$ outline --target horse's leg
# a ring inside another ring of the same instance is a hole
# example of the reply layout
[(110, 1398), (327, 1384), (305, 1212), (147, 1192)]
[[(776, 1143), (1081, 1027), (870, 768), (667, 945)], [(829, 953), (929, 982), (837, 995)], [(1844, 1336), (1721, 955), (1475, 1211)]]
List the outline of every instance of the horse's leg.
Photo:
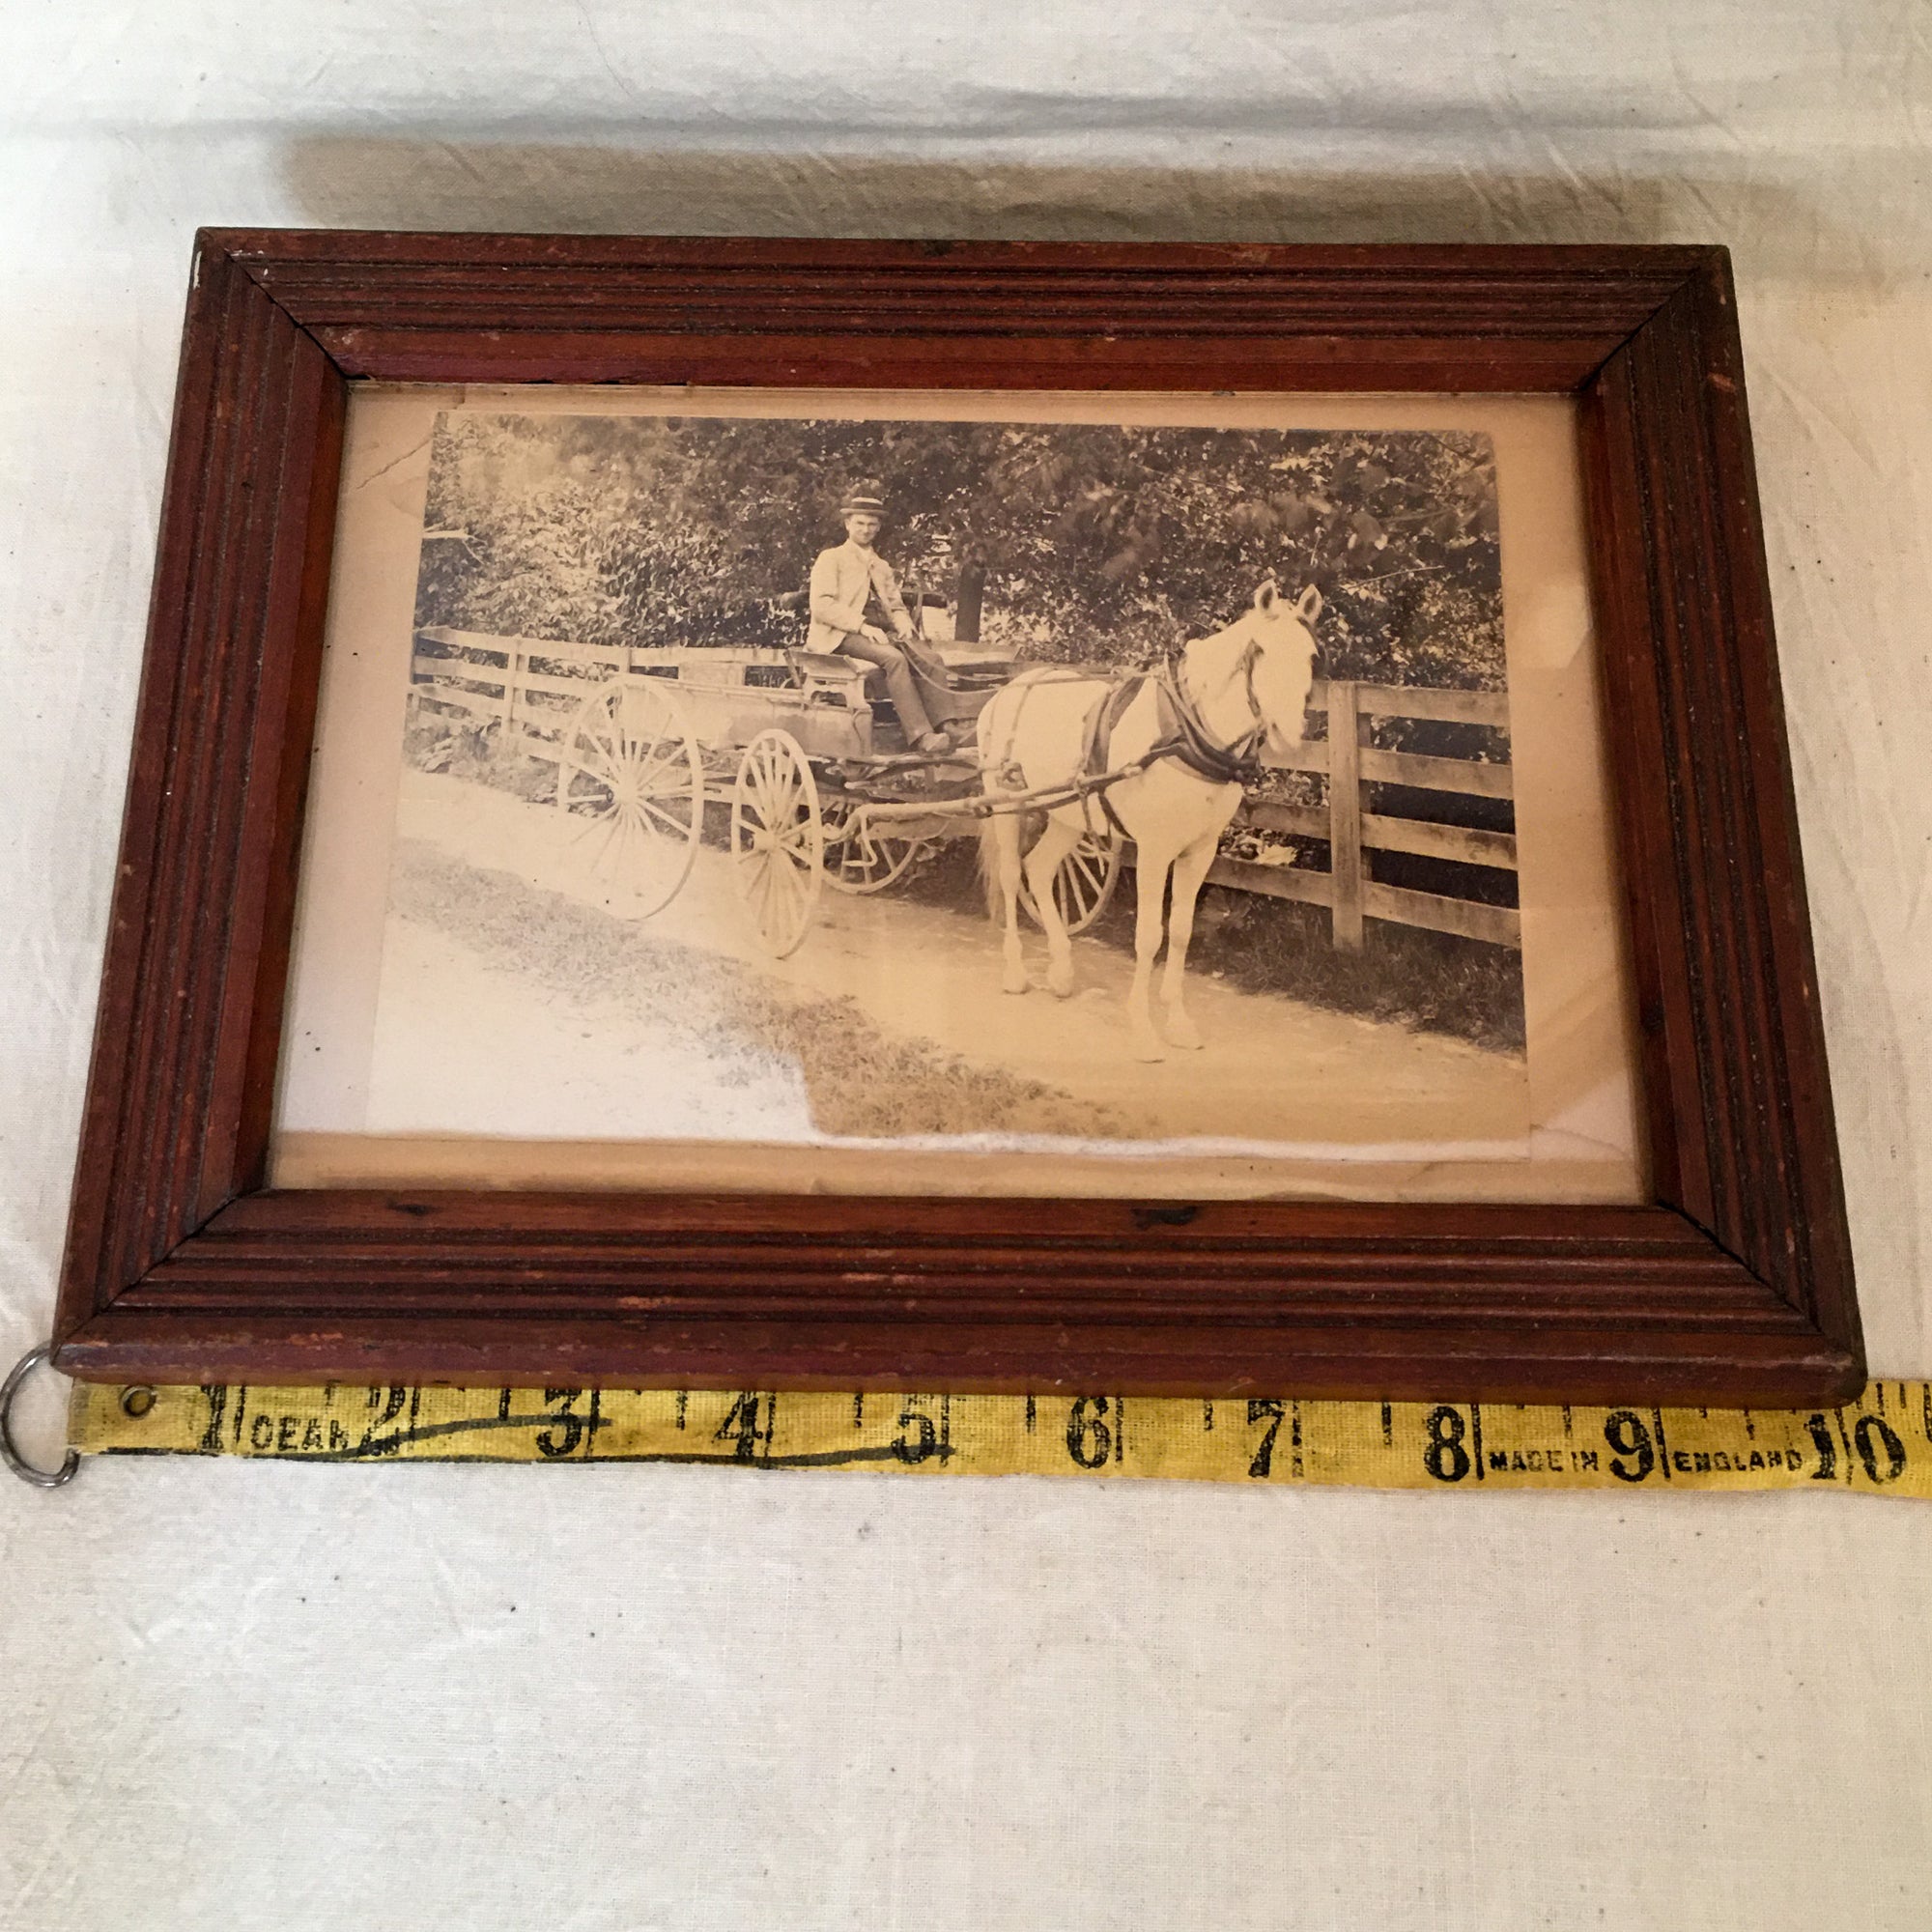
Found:
[(1052, 888), (1062, 863), (1079, 841), (1082, 833), (1077, 822), (1069, 827), (1057, 812), (1048, 815), (1045, 831), (1026, 857), (1025, 877), (1047, 940), (1049, 961), (1047, 980), (1050, 991), (1062, 999), (1071, 996), (1075, 982), (1070, 941)]
[(1167, 925), (1167, 952), (1162, 975), (1163, 1030), (1169, 1042), (1187, 1051), (1201, 1048), (1202, 1037), (1183, 1006), (1183, 980), (1198, 894), (1218, 849), (1218, 829), (1184, 849), (1175, 861)]
[(1018, 813), (995, 811), (986, 822), (997, 866), (997, 881), (1004, 923), (1002, 989), (1009, 994), (1023, 995), (1030, 989), (1019, 932), (1018, 894), (1021, 881), (1020, 821)]
[(1167, 875), (1173, 860), (1167, 849), (1153, 850), (1146, 840), (1136, 838), (1137, 915), (1135, 940), (1135, 970), (1128, 1000), (1129, 1020), (1135, 1057), (1146, 1062), (1165, 1059), (1165, 1047), (1152, 1020), (1151, 998), (1154, 962), (1162, 942)]

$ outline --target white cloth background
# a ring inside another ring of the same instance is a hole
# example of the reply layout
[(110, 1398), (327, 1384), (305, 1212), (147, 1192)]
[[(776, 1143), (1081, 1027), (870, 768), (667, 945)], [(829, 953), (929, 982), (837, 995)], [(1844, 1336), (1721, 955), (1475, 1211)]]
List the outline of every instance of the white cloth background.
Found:
[[(99, 1464), (56, 1497), (0, 1484), (0, 1921), (21, 1929), (440, 1923), (472, 1927), (1426, 1927), (1889, 1928), (1921, 1924), (1932, 1863), (1932, 1508), (1838, 1498), (1462, 1497), (647, 1470), (334, 1469), (141, 1462)], [(1875, 1366), (1932, 1372), (1923, 1252), (1932, 1204), (1932, 14), (1920, 4), (1260, 4), (1139, 0), (1037, 6), (354, 0), (292, 9), (19, 1), (0, 22), (0, 1351), (8, 1360), (47, 1330), (111, 874), (191, 228), (199, 222), (1115, 238), (1726, 240), (1734, 247), (1837, 1102)]]

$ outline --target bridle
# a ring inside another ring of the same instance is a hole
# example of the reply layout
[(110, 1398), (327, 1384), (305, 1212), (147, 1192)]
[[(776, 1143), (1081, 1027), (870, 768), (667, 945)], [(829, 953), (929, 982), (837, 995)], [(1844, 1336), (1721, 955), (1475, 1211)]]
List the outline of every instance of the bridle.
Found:
[[(1264, 647), (1258, 639), (1250, 639), (1227, 677), (1212, 696), (1217, 697), (1238, 679), (1242, 682), (1251, 727), (1229, 744), (1219, 746), (1209, 734), (1202, 714), (1202, 704), (1188, 694), (1178, 667), (1172, 668), (1166, 684), (1182, 724), (1186, 742), (1183, 749), (1196, 754), (1189, 761), (1199, 771), (1208, 759), (1224, 768), (1230, 781), (1253, 775), (1259, 766), (1259, 751), (1268, 732), (1268, 721), (1255, 688), (1255, 670)], [(1220, 776), (1203, 769), (1202, 776)]]

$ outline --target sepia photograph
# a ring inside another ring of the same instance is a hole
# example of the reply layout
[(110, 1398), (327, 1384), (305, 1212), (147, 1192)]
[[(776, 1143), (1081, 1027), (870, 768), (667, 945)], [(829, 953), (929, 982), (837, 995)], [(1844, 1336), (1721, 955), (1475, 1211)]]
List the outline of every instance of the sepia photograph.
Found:
[(1279, 1163), (1524, 1162), (1534, 1132), (1498, 457), (1484, 429), (1027, 419), (989, 397), (952, 417), (692, 408), (519, 406), (417, 407), (411, 604), (352, 654), (383, 663), (394, 806), (356, 1119), (302, 1122), (405, 1139), (943, 1151), (991, 1158), (964, 1186), (1075, 1191), (1044, 1156), (1199, 1156), (1254, 1180)]

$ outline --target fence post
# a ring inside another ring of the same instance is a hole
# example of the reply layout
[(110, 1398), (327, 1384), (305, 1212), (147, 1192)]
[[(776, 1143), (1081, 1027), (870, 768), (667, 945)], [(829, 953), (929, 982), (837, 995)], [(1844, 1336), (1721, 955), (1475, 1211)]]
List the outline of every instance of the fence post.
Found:
[(1331, 680), (1328, 688), (1329, 802), (1332, 891), (1331, 942), (1335, 950), (1354, 952), (1363, 948), (1364, 866), (1362, 842), (1359, 718), (1356, 683), (1351, 680)]
[(497, 753), (504, 759), (513, 759), (520, 753), (522, 733), (517, 718), (517, 706), (521, 683), (526, 668), (526, 655), (520, 640), (506, 640), (503, 708)]
[(422, 633), (412, 631), (408, 687), (406, 701), (406, 728), (413, 728), (420, 721), (422, 710), (421, 688), (432, 681), (422, 668)]

